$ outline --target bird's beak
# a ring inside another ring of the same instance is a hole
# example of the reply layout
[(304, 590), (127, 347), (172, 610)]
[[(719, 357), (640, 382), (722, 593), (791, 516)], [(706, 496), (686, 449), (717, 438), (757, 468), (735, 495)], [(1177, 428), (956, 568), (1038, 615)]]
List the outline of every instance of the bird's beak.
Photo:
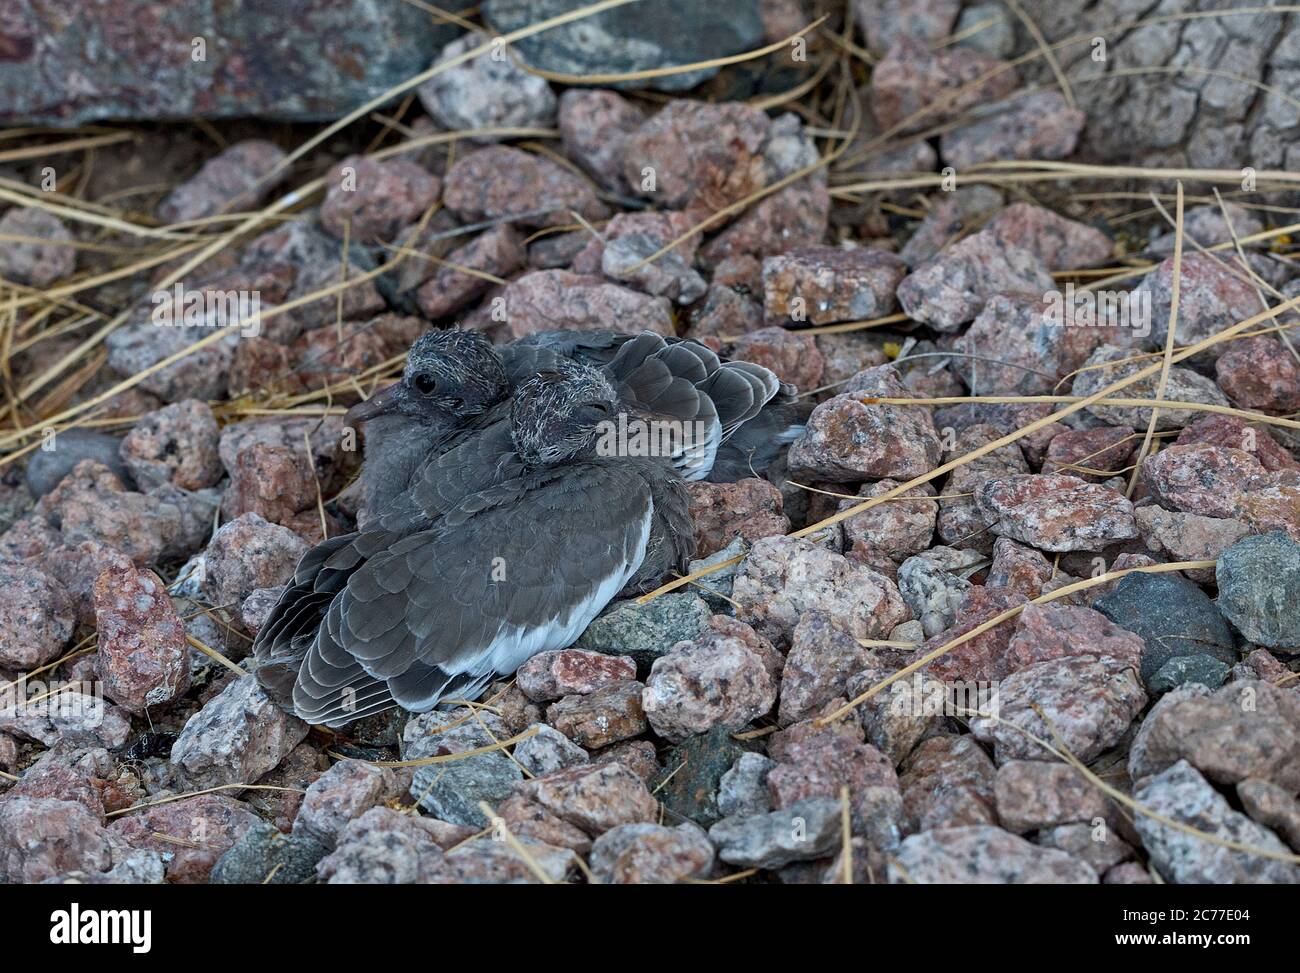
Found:
[(401, 382), (397, 382), (373, 394), (370, 398), (351, 407), (345, 415), (345, 424), (351, 426), (397, 411), (400, 405), (403, 388)]

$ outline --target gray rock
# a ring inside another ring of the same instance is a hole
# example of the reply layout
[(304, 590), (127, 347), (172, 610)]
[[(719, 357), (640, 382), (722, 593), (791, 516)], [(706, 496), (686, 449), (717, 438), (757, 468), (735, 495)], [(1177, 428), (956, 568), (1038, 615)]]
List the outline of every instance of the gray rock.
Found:
[[(221, 327), (221, 311), (208, 311), (203, 323), (162, 326), (140, 313), (104, 338), (109, 367), (120, 376), (127, 377), (144, 371), (212, 334), (214, 328)], [(137, 386), (171, 404), (184, 398), (219, 399), (225, 396), (230, 368), (241, 332), (228, 326), (220, 339), (144, 377)], [(251, 331), (255, 324), (241, 324), (242, 328)]]
[[(654, 4), (630, 4), (552, 29), (521, 41), (516, 45), (529, 65), (556, 72), (581, 75), (629, 72), (706, 60), (741, 52), (761, 45), (764, 33), (757, 0), (716, 0), (705, 5), (687, 0), (663, 0)], [(489, 0), (483, 7), (489, 22), (502, 34), (583, 7), (586, 0)], [(644, 81), (619, 83), (620, 87), (649, 87), (664, 91), (685, 91), (717, 73), (717, 69), (705, 69)]]
[(303, 721), (285, 713), (265, 694), (252, 674), (233, 681), (188, 721), (172, 748), (170, 760), (186, 783), (194, 789), (253, 782), (276, 767), (306, 736), (309, 728)]
[[(78, 125), (93, 120), (255, 116), (312, 121), (333, 120), (425, 69), (437, 50), (458, 32), (415, 6), (383, 0), (353, 0), (311, 5), (262, 4), (253, 12), (241, 5), (214, 4), (206, 0), (176, 0), (166, 4), (111, 2), (83, 10), (51, 31), (43, 4), (22, 0), (6, 8), (6, 35), (12, 38), (0, 67), (0, 124)], [(459, 10), (470, 4), (455, 0), (443, 6)], [(192, 41), (204, 40), (201, 60)]]
[[(1300, 865), (1215, 844), (1162, 823), (1150, 815), (1135, 815), (1135, 825), (1155, 867), (1166, 880), (1182, 884), (1300, 884)], [(1275, 834), (1237, 811), (1187, 761), (1180, 761), (1159, 774), (1138, 783), (1133, 797), (1157, 814), (1220, 839), (1282, 855), (1291, 854)]]
[(906, 838), (887, 868), (891, 884), (1097, 884), (1098, 874), (1085, 863), (1061, 851), (1037, 846), (1024, 839), (992, 826), (964, 826), (930, 830)]
[[(1088, 396), (1140, 370), (1142, 363), (1127, 360), (1133, 353), (1128, 349), (1106, 344), (1096, 349), (1084, 364), (1074, 379), (1070, 393), (1076, 396)], [(1162, 397), (1171, 402), (1182, 401), (1228, 407), (1229, 401), (1213, 380), (1185, 366), (1172, 366)], [(1097, 404), (1087, 407), (1088, 412), (1112, 425), (1127, 426), (1144, 432), (1150, 420), (1151, 409), (1133, 406), (1116, 406)], [(1156, 430), (1176, 430), (1190, 424), (1204, 413), (1192, 410), (1166, 407), (1157, 412)], [(1124, 391), (1125, 398), (1154, 398), (1159, 382), (1159, 374), (1138, 380)]]
[(898, 587), (901, 595), (920, 623), (925, 637), (932, 637), (954, 625), (958, 609), (966, 593), (973, 585), (965, 577), (968, 569), (984, 560), (984, 556), (977, 551), (939, 546), (904, 560), (898, 570)]
[(376, 766), (357, 760), (340, 760), (309, 786), (293, 824), (293, 832), (329, 849), (335, 847), (339, 836), (348, 824), (371, 808), (398, 796), (403, 789), (397, 775), (390, 769)]
[(34, 703), (7, 694), (0, 698), (0, 731), (52, 747), (61, 742), (74, 746), (101, 747), (112, 750), (124, 745), (131, 735), (130, 716), (125, 710), (109, 703), (101, 697), (66, 690)]
[(259, 822), (248, 829), (218, 860), (213, 868), (210, 880), (212, 884), (303, 884), (314, 880), (316, 864), (327, 854), (327, 849), (313, 839), (304, 835), (285, 835), (268, 822)]
[(1145, 642), (1141, 668), (1143, 681), (1149, 686), (1152, 680), (1170, 660), (1177, 657), (1207, 655), (1230, 666), (1238, 660), (1238, 654), (1231, 631), (1213, 602), (1198, 585), (1172, 573), (1133, 573), (1122, 578), (1114, 590), (1098, 598), (1092, 606), (1116, 624), (1141, 636)]
[(82, 459), (93, 459), (108, 467), (126, 484), (132, 484), (131, 475), (120, 456), (121, 439), (102, 433), (78, 429), (72, 429), (56, 434), (50, 441), (51, 449), (40, 448), (30, 454), (26, 471), (26, 484), (31, 497), (38, 499), (51, 491)]
[(811, 860), (822, 857), (834, 848), (841, 835), (841, 802), (824, 798), (813, 798), (797, 802), (785, 808), (758, 815), (732, 816), (720, 821), (709, 830), (709, 837), (719, 849), (718, 855), (723, 861), (743, 867), (774, 868), (794, 862)]
[(1199, 683), (1211, 689), (1217, 688), (1225, 682), (1231, 670), (1225, 662), (1205, 654), (1172, 657), (1153, 675), (1147, 684), (1149, 690), (1154, 694), (1164, 693), (1187, 683)]
[(576, 765), (588, 763), (590, 758), (586, 750), (571, 741), (562, 733), (550, 726), (543, 724), (534, 724), (537, 728), (537, 734), (518, 743), (514, 750), (515, 759), (534, 776), (541, 776)]
[(747, 752), (742, 754), (720, 780), (716, 800), (716, 806), (721, 815), (728, 817), (764, 814), (772, 810), (770, 793), (767, 788), (767, 775), (776, 763), (760, 753)]
[(964, 7), (952, 33), (959, 35), (979, 27), (977, 31), (958, 43), (962, 46), (974, 49), (991, 57), (1002, 59), (1011, 54), (1015, 47), (1015, 33), (1014, 22), (1008, 10), (998, 3), (983, 3)]
[[(734, 614), (734, 607), (728, 599), (731, 595), (734, 581), (740, 566), (738, 562), (716, 571), (700, 579), (696, 590), (713, 611), (728, 614)], [(704, 558), (693, 560), (688, 563), (688, 573), (692, 574), (703, 569), (738, 557), (743, 559), (748, 550), (748, 546), (743, 537), (738, 534), (726, 547)]]
[[(481, 800), (493, 805), (509, 796), (515, 784), (524, 779), (521, 769), (500, 749), (467, 758), (422, 766), (416, 771), (410, 789), (411, 795), (434, 816), (446, 822), (478, 828), (486, 826), (487, 819), (479, 806)], [(404, 735), (403, 757), (408, 760), (454, 754), (487, 746), (510, 736), (508, 729), (490, 714), (482, 714), (483, 725), (472, 716), (460, 722), (468, 713), (463, 709), (447, 713), (433, 711), (408, 722)]]
[(34, 499), (24, 483), (11, 484), (0, 480), (0, 533), (7, 531), (16, 521), (31, 510), (34, 503)]
[[(447, 130), (463, 130), (502, 127), (552, 127), (555, 123), (557, 99), (545, 79), (525, 71), (512, 60), (507, 52), (490, 50), (474, 58), (458, 64), (422, 84), (418, 90), (420, 100), (432, 117)], [(446, 45), (435, 63), (447, 61), (487, 42), (490, 38), (478, 32), (471, 32)], [(472, 139), (481, 142), (499, 141), (501, 137), (485, 136)]]
[(82, 871), (74, 871), (46, 881), (53, 883), (148, 885), (163, 884), (165, 875), (165, 865), (160, 854), (156, 851), (141, 849), (122, 850), (115, 847), (113, 851), (113, 866), (105, 873), (89, 873)]
[(573, 647), (609, 654), (630, 656), (636, 661), (639, 677), (644, 677), (655, 660), (664, 655), (678, 642), (693, 640), (703, 632), (712, 613), (703, 599), (690, 592), (676, 592), (658, 598), (643, 606), (632, 600), (617, 602), (591, 623)]
[(1271, 648), (1300, 649), (1300, 546), (1282, 530), (1263, 535), (1245, 538), (1226, 550), (1219, 558), (1215, 573), (1219, 590), (1218, 607), (1225, 617), (1250, 641)]
[(1091, 823), (1077, 822), (1040, 830), (1034, 839), (1036, 844), (1062, 851), (1087, 864), (1099, 874), (1103, 874), (1116, 865), (1132, 859), (1135, 853), (1131, 844), (1102, 824), (1096, 825)]
[(340, 836), (336, 850), (318, 863), (316, 876), (326, 884), (414, 884), (442, 880), (446, 870), (444, 856), (438, 841), (435, 823), (386, 807), (376, 807), (349, 823)]
[(722, 779), (743, 752), (741, 746), (731, 738), (731, 729), (719, 725), (706, 733), (690, 737), (672, 748), (663, 757), (664, 770), (651, 786), (651, 790), (671, 815), (692, 821), (704, 828), (714, 824), (722, 815), (716, 801)]

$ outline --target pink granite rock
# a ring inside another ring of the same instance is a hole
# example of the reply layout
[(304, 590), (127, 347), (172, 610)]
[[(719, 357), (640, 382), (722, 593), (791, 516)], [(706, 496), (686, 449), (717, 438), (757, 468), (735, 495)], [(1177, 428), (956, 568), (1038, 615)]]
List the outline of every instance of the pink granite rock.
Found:
[(1092, 482), (1101, 482), (1121, 473), (1126, 463), (1136, 450), (1140, 440), (1131, 430), (1121, 427), (1100, 426), (1086, 430), (1066, 430), (1053, 437), (1049, 445), (1042, 473), (1063, 473)]
[(990, 297), (968, 330), (953, 343), (953, 350), (975, 357), (954, 359), (952, 364), (973, 394), (1035, 395), (1052, 393), (1060, 380), (1078, 368), (1104, 339), (1107, 332), (1090, 324), (1083, 316), (1057, 299), (1033, 295), (998, 294)]
[(781, 678), (778, 724), (787, 726), (816, 715), (824, 704), (844, 694), (847, 681), (869, 663), (869, 650), (852, 637), (829, 616), (819, 611), (808, 611), (803, 614), (793, 631)]
[(144, 490), (167, 481), (184, 490), (197, 490), (215, 485), (222, 473), (217, 447), (219, 435), (218, 425), (209, 406), (204, 402), (188, 398), (140, 418), (122, 441), (121, 455), (139, 487)]
[(539, 331), (558, 329), (589, 330), (610, 328), (632, 334), (648, 330), (667, 335), (673, 334), (671, 306), (666, 298), (651, 296), (593, 277), (552, 270), (529, 273), (509, 283), (500, 298), (499, 309), (494, 305), (491, 320), (501, 322), (502, 339), (511, 340)]
[(57, 580), (34, 566), (0, 560), (0, 667), (31, 670), (57, 658), (74, 633), (77, 616), (76, 609), (65, 587)]
[(400, 796), (406, 788), (392, 770), (356, 760), (339, 760), (309, 787), (293, 824), (294, 834), (308, 836), (326, 848), (333, 849), (347, 825), (373, 807)]
[(1018, 834), (1075, 822), (1091, 822), (1095, 819), (1108, 817), (1108, 803), (1104, 795), (1073, 767), (1067, 764), (1035, 760), (1014, 760), (1002, 764), (998, 769), (995, 788), (998, 816), (1004, 828)]
[[(1260, 312), (1259, 295), (1248, 281), (1230, 272), (1217, 257), (1206, 254), (1185, 251), (1182, 257), (1177, 329), (1175, 339), (1178, 345), (1191, 345)], [(1162, 349), (1166, 340), (1172, 295), (1173, 261), (1171, 256), (1141, 280), (1134, 295), (1149, 294), (1151, 305), (1151, 332), (1147, 339), (1148, 347)], [(1213, 361), (1234, 345), (1220, 342), (1192, 360)]]
[(894, 884), (1069, 884), (1098, 884), (1098, 874), (1086, 863), (1060, 850), (1040, 847), (994, 826), (944, 827), (905, 838), (896, 858), (889, 864), (889, 881)]
[(635, 678), (635, 665), (630, 658), (574, 649), (538, 653), (530, 659), (516, 673), (517, 685), (533, 701), (547, 702), (571, 695), (585, 695), (612, 684)]
[[(977, 684), (991, 683), (1009, 672), (1005, 659), (1017, 620), (1013, 616), (953, 647), (925, 667), (927, 672), (934, 677), (949, 683), (965, 683), (978, 690)], [(916, 662), (1026, 600), (1024, 595), (1010, 589), (973, 586), (966, 593), (955, 615), (953, 625), (933, 636), (913, 651), (908, 662)], [(967, 704), (971, 708), (980, 708), (984, 704), (978, 696)]]
[(995, 797), (996, 767), (971, 735), (942, 734), (921, 741), (903, 765), (900, 780), (910, 831), (927, 831), (937, 828), (996, 824)]
[(182, 511), (174, 504), (157, 500), (138, 493), (127, 491), (119, 479), (107, 468), (93, 460), (82, 460), (55, 490), (40, 499), (36, 511), (59, 526), (65, 543), (75, 545), (87, 541), (95, 541), (122, 552), (139, 565), (155, 563), (168, 552), (174, 553), (183, 531)]
[(1138, 537), (1131, 503), (1119, 492), (1075, 477), (1058, 474), (1016, 474), (987, 482), (979, 491), (978, 502), (985, 514), (995, 519), (994, 532), (1047, 551), (1100, 550), (1109, 544)]
[(189, 719), (171, 750), (170, 761), (185, 784), (196, 789), (253, 783), (277, 766), (307, 736), (308, 726), (296, 717), (285, 713), (265, 694), (251, 674), (233, 680)]
[[(871, 509), (855, 515), (842, 522), (846, 543), (852, 546), (857, 555), (869, 552), (897, 561), (901, 561), (929, 547), (940, 505), (929, 498), (934, 496), (934, 488), (927, 483), (892, 500), (886, 501)], [(857, 496), (864, 499), (878, 496), (900, 485), (900, 480), (883, 479), (873, 483), (863, 484)], [(843, 499), (837, 507), (842, 511), (856, 504), (859, 500)]]
[(1231, 518), (1240, 510), (1244, 495), (1249, 491), (1272, 484), (1271, 476), (1251, 454), (1236, 448), (1197, 444), (1170, 446), (1147, 458), (1142, 466), (1142, 479), (1156, 500), (1168, 509), (1214, 517)]
[(1000, 684), (998, 694), (999, 717), (981, 716), (971, 718), (971, 730), (977, 740), (995, 746), (995, 758), (1000, 764), (1012, 759), (1053, 760), (1055, 756), (1017, 728), (1059, 749), (1064, 748), (1085, 764), (1119, 742), (1148, 701), (1132, 663), (1108, 657), (1069, 656), (1031, 664), (1011, 674)]
[(102, 572), (95, 583), (94, 596), (98, 642), (97, 662), (105, 693), (121, 706), (137, 714), (144, 713), (152, 707), (163, 707), (184, 695), (190, 684), (190, 662), (185, 630), (160, 579), (152, 571), (137, 568), (123, 556), (119, 561)]
[(417, 300), (420, 309), (429, 319), (436, 319), (448, 315), (471, 303), (488, 290), (491, 278), (479, 275), (507, 277), (523, 266), (526, 258), (522, 237), (507, 223), (486, 231), (447, 255), (445, 265), (439, 266), (435, 274), (418, 289)]
[(558, 123), (566, 153), (605, 188), (613, 192), (625, 192), (627, 188), (622, 175), (622, 158), (627, 137), (645, 121), (642, 110), (612, 90), (572, 88), (560, 95)]
[(690, 513), (695, 526), (697, 542), (696, 557), (703, 558), (725, 548), (738, 536), (750, 544), (764, 537), (783, 535), (789, 532), (791, 524), (782, 511), (782, 496), (779, 490), (766, 480), (751, 477), (734, 483), (711, 483), (698, 481), (687, 484), (690, 501)]
[(898, 126), (902, 132), (915, 132), (941, 125), (978, 105), (998, 100), (1015, 89), (1018, 79), (1014, 67), (966, 47), (954, 46), (932, 49), (911, 38), (899, 37), (872, 71), (872, 111), (880, 125), (891, 130)]
[(574, 767), (517, 784), (515, 791), (594, 838), (619, 825), (654, 821), (658, 818), (659, 806), (642, 781), (621, 763), (611, 762)]
[(1086, 120), (1085, 112), (1069, 105), (1058, 90), (1025, 93), (1018, 92), (999, 102), (981, 106), (974, 111), (975, 119), (942, 135), (940, 139), (940, 155), (944, 163), (960, 170), (984, 162), (997, 160), (1036, 159), (1051, 160), (1064, 158), (1073, 153)]
[(1105, 234), (1091, 226), (1066, 218), (1043, 207), (1025, 202), (1014, 202), (992, 219), (985, 228), (1006, 245), (1019, 247), (1031, 251), (1051, 272), (1094, 267), (1104, 264), (1111, 256), (1113, 244)]
[(333, 237), (369, 243), (392, 240), (400, 229), (418, 219), (438, 198), (442, 185), (438, 178), (415, 163), (403, 158), (381, 161), (359, 156), (349, 156), (336, 165), (326, 177), (327, 193), (320, 210), (321, 226)]
[(714, 848), (703, 831), (689, 821), (674, 828), (648, 823), (621, 825), (605, 833), (593, 845), (590, 860), (592, 871), (602, 882), (610, 884), (671, 884), (707, 875), (714, 862)]
[(1016, 622), (1015, 630), (1002, 661), (1002, 673), (1006, 675), (1040, 662), (1075, 656), (1109, 657), (1128, 664), (1135, 668), (1140, 666), (1144, 643), (1141, 637), (1112, 623), (1101, 613), (1090, 608), (1053, 603), (1026, 606)]
[[(1191, 513), (1169, 511), (1154, 505), (1135, 507), (1134, 516), (1139, 532), (1148, 550), (1174, 561), (1215, 560), (1228, 548), (1252, 532), (1250, 526), (1238, 519), (1209, 517)], [(1213, 581), (1214, 569), (1190, 569), (1185, 573), (1193, 580), (1207, 583)]]
[(94, 815), (79, 803), (44, 798), (11, 797), (0, 802), (0, 882), (18, 884), (43, 882), (73, 871), (93, 873), (106, 871), (112, 865), (112, 850), (108, 836)]
[(300, 557), (306, 552), (308, 545), (290, 530), (270, 523), (255, 513), (246, 513), (224, 525), (216, 532), (205, 553), (206, 571), (203, 583), (203, 591), (213, 605), (238, 607), (256, 589), (282, 584), (289, 579)]
[(1300, 367), (1291, 353), (1277, 339), (1267, 336), (1257, 336), (1232, 343), (1215, 364), (1216, 379), (1221, 389), (1240, 408), (1261, 410), (1268, 413), (1285, 414), (1300, 410)]
[(235, 143), (207, 161), (193, 177), (171, 190), (157, 208), (158, 218), (168, 224), (199, 220), (220, 214), (237, 213), (255, 208), (275, 187), (279, 179), (266, 177), (285, 159), (285, 153), (273, 143), (265, 140), (251, 139)]
[(663, 208), (684, 210), (697, 221), (763, 187), (767, 180), (762, 154), (771, 123), (761, 110), (738, 102), (712, 104), (702, 101), (675, 99), (626, 137), (623, 146), (622, 175), (633, 191)]
[(823, 610), (856, 638), (884, 638), (897, 625), (910, 618), (910, 612), (892, 580), (809, 541), (790, 537), (772, 537), (758, 541), (740, 566), (732, 591), (738, 605), (737, 616), (778, 645), (787, 644), (798, 620), (807, 610)]
[(1148, 715), (1132, 745), (1128, 763), (1129, 774), (1135, 781), (1162, 771), (1183, 759), (1217, 783), (1232, 785), (1251, 778), (1267, 779), (1294, 793), (1300, 786), (1300, 697), (1266, 681), (1246, 679), (1232, 682), (1211, 693), (1202, 687), (1170, 693)]
[(819, 387), (823, 366), (821, 354), (812, 336), (776, 327), (768, 327), (746, 333), (731, 345), (729, 350), (731, 357), (757, 363), (769, 368), (782, 380), (800, 390), (809, 390)]
[(904, 311), (913, 319), (930, 325), (938, 331), (952, 332), (978, 315), (990, 297), (1000, 293), (1019, 293), (1041, 298), (1056, 286), (1045, 266), (1032, 252), (1005, 243), (986, 229), (956, 242), (916, 268), (898, 287), (898, 297)]
[(607, 223), (601, 236), (575, 257), (572, 269), (580, 273), (599, 273), (651, 295), (665, 297), (681, 305), (693, 304), (709, 287), (693, 266), (700, 239), (700, 233), (689, 233), (693, 225), (688, 214), (677, 212), (618, 213)]
[(705, 633), (695, 641), (678, 643), (670, 652), (654, 661), (642, 695), (642, 704), (651, 726), (660, 737), (677, 742), (720, 725), (738, 729), (768, 712), (776, 699), (777, 687), (763, 659), (742, 639), (714, 630)]
[(647, 730), (647, 717), (643, 705), (644, 686), (631, 677), (598, 688), (587, 694), (565, 696), (548, 707), (546, 715), (547, 722), (566, 737), (583, 748), (596, 749), (638, 736)]
[(892, 253), (867, 247), (852, 249), (819, 246), (796, 248), (766, 259), (763, 265), (764, 304), (768, 320), (790, 320), (820, 324), (874, 318), (891, 313), (897, 306), (895, 292), (906, 271), (904, 263)]
[(799, 440), (790, 448), (789, 465), (792, 471), (806, 471), (818, 479), (836, 483), (887, 478), (906, 480), (922, 474), (938, 465), (941, 443), (928, 407), (871, 403), (873, 398), (912, 398), (894, 366), (883, 366), (862, 372), (851, 381), (849, 390), (824, 402), (813, 411)]
[(223, 794), (205, 794), (147, 808), (114, 820), (107, 829), (110, 835), (133, 848), (155, 851), (164, 858), (168, 882), (175, 884), (205, 884), (217, 860), (259, 819), (245, 805)]
[(993, 562), (989, 568), (985, 583), (987, 588), (1007, 588), (1032, 599), (1038, 597), (1053, 575), (1053, 565), (1041, 552), (1017, 543), (1007, 537), (998, 537), (993, 546)]
[(505, 218), (524, 226), (544, 227), (573, 223), (571, 209), (587, 220), (600, 221), (610, 214), (588, 181), (546, 158), (506, 146), (489, 146), (465, 155), (448, 169), (444, 184), (444, 203), (466, 223)]
[(1264, 424), (1248, 424), (1239, 417), (1210, 414), (1197, 419), (1183, 429), (1174, 441), (1173, 445), (1201, 444), (1242, 449), (1255, 457), (1266, 471), (1274, 471), (1286, 469), (1300, 470), (1300, 463), (1282, 446)]

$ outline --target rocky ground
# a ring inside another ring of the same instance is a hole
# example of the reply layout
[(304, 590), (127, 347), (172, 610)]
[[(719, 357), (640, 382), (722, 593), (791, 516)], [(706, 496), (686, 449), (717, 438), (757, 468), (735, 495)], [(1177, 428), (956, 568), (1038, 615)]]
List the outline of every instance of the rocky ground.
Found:
[[(42, 26), (31, 4), (0, 39), (0, 119), (11, 125), (126, 120), (75, 132), (35, 129), (0, 142), (0, 417), (0, 882), (843, 882), (1300, 883), (1300, 374), (1291, 313), (1260, 315), (1300, 292), (1292, 247), (1280, 135), (1295, 123), (1269, 88), (1229, 86), (1222, 76), (1116, 76), (1135, 133), (1117, 139), (1072, 53), (1059, 85), (1026, 25), (1001, 6), (942, 0), (807, 5), (790, 0), (679, 4), (649, 22), (630, 6), (600, 14), (605, 32), (541, 34), (496, 51), (490, 38), (578, 5), (489, 0), (472, 33), (417, 10), (358, 1), (350, 20), (304, 18), (294, 28), (342, 60), (331, 39), (342, 23), (362, 38), (357, 71), (322, 70), (317, 87), (285, 92), (276, 58), (236, 71), (241, 33), (210, 23), (211, 70), (137, 84), (116, 61), (80, 87), (31, 86), (23, 61), (54, 76), (149, 4), (72, 30), (61, 46), (30, 42)], [(356, 523), (355, 475), (365, 451), (342, 411), (399, 372), (406, 347), (425, 329), (460, 324), (503, 342), (557, 326), (680, 334), (769, 367), (800, 389), (807, 428), (768, 477), (690, 486), (699, 546), (692, 582), (607, 608), (571, 648), (538, 656), (470, 706), (416, 716), (394, 711), (331, 733), (280, 712), (256, 686), (248, 647), (303, 552)], [(1190, 2), (1115, 36), (1114, 48), (1285, 83), (1300, 30), (1288, 17), (1195, 19)], [(1078, 160), (1226, 167), (1235, 178), (1188, 179), (1180, 234), (1172, 179), (1078, 171), (988, 179), (987, 162)], [(772, 53), (725, 67), (576, 87), (566, 75), (634, 73), (768, 46)], [(411, 91), (324, 138), (320, 126), (429, 67), (438, 69)], [(1060, 303), (1088, 283), (1118, 291), (1133, 320)], [(1083, 28), (1025, 2), (1052, 42)], [(1100, 26), (1145, 15), (1117, 3), (1084, 5)], [(180, 2), (153, 29), (194, 35)], [(256, 295), (258, 315), (230, 311), (226, 294)], [(1254, 165), (1260, 182), (1237, 186), (1235, 171)], [(149, 123), (157, 115), (204, 116), (201, 122)]]

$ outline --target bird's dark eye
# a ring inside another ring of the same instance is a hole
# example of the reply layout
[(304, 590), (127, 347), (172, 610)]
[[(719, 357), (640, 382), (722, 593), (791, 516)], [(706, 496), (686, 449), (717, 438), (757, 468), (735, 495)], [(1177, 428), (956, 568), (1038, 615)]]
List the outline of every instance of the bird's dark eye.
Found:
[(421, 373), (414, 376), (413, 383), (417, 390), (424, 395), (432, 395), (437, 389), (437, 383), (434, 377), (426, 373)]

